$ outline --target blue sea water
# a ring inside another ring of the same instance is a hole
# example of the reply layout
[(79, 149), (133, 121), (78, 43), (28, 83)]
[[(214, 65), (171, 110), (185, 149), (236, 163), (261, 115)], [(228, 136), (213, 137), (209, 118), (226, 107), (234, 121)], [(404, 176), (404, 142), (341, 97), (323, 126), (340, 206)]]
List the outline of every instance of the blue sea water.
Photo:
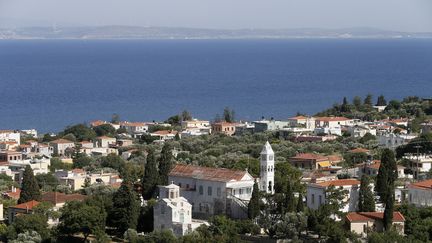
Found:
[(389, 99), (415, 95), (423, 97), (432, 97), (432, 39), (358, 40), (332, 40), (28, 40), (0, 41), (0, 129), (21, 129), (36, 128), (43, 132), (60, 130), (67, 125), (99, 119), (109, 120), (113, 113), (118, 113), (122, 119), (134, 121), (162, 120), (185, 109), (189, 110), (196, 118), (213, 119), (226, 105), (234, 109), (238, 119), (256, 120), (263, 116), (283, 119), (294, 115), (297, 111), (313, 114), (338, 102), (345, 96), (351, 98), (356, 95), (364, 96), (370, 92), (376, 97), (382, 93)]

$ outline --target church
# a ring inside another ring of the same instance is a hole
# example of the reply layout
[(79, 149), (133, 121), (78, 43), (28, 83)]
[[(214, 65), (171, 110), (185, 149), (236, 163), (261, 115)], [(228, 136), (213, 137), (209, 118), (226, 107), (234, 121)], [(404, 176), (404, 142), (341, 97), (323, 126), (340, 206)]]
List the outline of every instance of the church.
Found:
[(172, 170), (169, 175), (169, 180), (180, 188), (181, 194), (192, 206), (192, 213), (194, 218), (205, 219), (217, 214), (224, 214), (237, 219), (247, 218), (247, 207), (252, 194), (253, 186), (256, 180), (259, 184), (260, 190), (270, 194), (274, 194), (274, 153), (270, 145), (267, 141), (260, 154), (260, 178), (255, 178), (247, 171), (233, 170), (222, 168), (214, 168), (177, 164)]

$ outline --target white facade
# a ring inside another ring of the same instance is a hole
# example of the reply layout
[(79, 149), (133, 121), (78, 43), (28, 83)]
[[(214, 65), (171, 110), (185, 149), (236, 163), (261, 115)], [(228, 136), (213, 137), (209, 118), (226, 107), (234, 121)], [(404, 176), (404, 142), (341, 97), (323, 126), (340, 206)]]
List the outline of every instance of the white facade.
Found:
[(20, 133), (18, 131), (8, 130), (0, 130), (0, 141), (5, 142), (10, 142), (15, 141), (19, 146), (20, 142)]
[(321, 134), (335, 135), (340, 136), (342, 135), (341, 126), (334, 126), (330, 127), (319, 127), (314, 129), (314, 132), (316, 135)]
[(198, 227), (203, 224), (202, 222), (192, 221), (192, 205), (188, 202), (186, 198), (180, 196), (180, 187), (176, 185), (172, 184), (167, 186), (159, 186), (159, 198), (157, 203), (154, 207), (154, 230), (160, 230), (169, 229), (173, 231), (176, 236), (183, 236), (190, 233)]
[(343, 212), (352, 212), (357, 210), (358, 204), (359, 191), (360, 183), (358, 180), (350, 179), (346, 179), (344, 180), (339, 180), (329, 181), (318, 183), (312, 183), (307, 185), (307, 206), (312, 209), (318, 209), (322, 205), (326, 203), (326, 191), (329, 186), (333, 185), (337, 188), (340, 188), (347, 191), (347, 195), (343, 201), (346, 203), (340, 211)]
[(426, 207), (432, 206), (432, 181), (431, 179), (429, 180), (422, 181), (415, 183), (414, 183), (408, 186), (408, 202), (418, 207)]
[(267, 193), (274, 194), (274, 153), (269, 142), (266, 142), (260, 154), (260, 190), (264, 191)]
[(407, 144), (410, 140), (414, 139), (417, 136), (411, 135), (405, 135), (399, 134), (390, 133), (386, 134), (383, 134), (378, 136), (379, 145), (384, 147), (394, 149), (399, 146)]

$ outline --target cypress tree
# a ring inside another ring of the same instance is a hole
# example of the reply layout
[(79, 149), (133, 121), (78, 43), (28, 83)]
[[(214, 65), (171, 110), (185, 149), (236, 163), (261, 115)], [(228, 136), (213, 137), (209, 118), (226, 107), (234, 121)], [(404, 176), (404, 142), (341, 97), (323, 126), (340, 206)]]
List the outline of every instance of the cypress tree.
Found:
[(24, 170), (22, 183), (20, 197), (18, 201), (18, 203), (24, 203), (33, 200), (37, 200), (35, 201), (41, 200), (41, 194), (39, 186), (36, 179), (35, 179), (33, 171), (29, 164), (27, 165)]
[(137, 196), (129, 182), (124, 181), (119, 189), (114, 193), (113, 198), (113, 208), (110, 217), (110, 221), (112, 222), (112, 226), (116, 227), (120, 235), (128, 229), (136, 229), (140, 212), (140, 204)]
[(248, 206), (248, 215), (249, 219), (254, 219), (259, 215), (260, 211), (260, 193), (258, 183), (255, 181), (253, 188), (252, 194)]
[(391, 229), (393, 219), (394, 205), (394, 186), (392, 186), (388, 188), (388, 192), (389, 196), (387, 198), (387, 202), (385, 203), (385, 207), (383, 219), (383, 225), (385, 230), (387, 231)]
[(162, 185), (167, 185), (169, 184), (168, 180), (168, 176), (172, 168), (173, 164), (173, 158), (171, 146), (167, 143), (165, 143), (162, 149), (159, 164), (159, 180), (160, 178), (159, 184)]
[(288, 182), (285, 194), (285, 208), (286, 212), (292, 212), (295, 210), (296, 204), (295, 206), (294, 194), (292, 186), (290, 182), (288, 180)]
[(299, 212), (303, 212), (304, 208), (303, 195), (300, 193), (299, 192), (298, 201), (296, 207), (296, 211)]
[(370, 185), (369, 186), (370, 182), (368, 175), (363, 175), (361, 179), (361, 183), (359, 193), (359, 201), (358, 208), (359, 212), (374, 212), (375, 210), (375, 203), (373, 194)]
[(147, 161), (145, 167), (144, 176), (142, 180), (142, 195), (144, 199), (144, 200), (148, 200), (152, 198), (154, 195), (156, 188), (157, 183), (159, 182), (159, 179), (154, 151), (153, 150), (149, 150), (147, 157)]
[(388, 186), (393, 183), (397, 178), (397, 167), (394, 152), (389, 149), (384, 149), (381, 156), (381, 164), (378, 173), (376, 185), (376, 190), (378, 194), (380, 197), (381, 202), (385, 203), (387, 201), (388, 193)]

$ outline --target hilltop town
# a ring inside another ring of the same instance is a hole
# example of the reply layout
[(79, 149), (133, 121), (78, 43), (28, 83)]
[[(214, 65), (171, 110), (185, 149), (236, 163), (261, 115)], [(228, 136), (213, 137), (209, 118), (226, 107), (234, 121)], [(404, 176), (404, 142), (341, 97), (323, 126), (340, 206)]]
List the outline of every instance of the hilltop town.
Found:
[(113, 115), (110, 121), (98, 120), (66, 127), (62, 132), (39, 134), (37, 130), (0, 130), (0, 236), (3, 241), (18, 242), (30, 238), (37, 242), (256, 242), (356, 242), (410, 242), (427, 242), (432, 240), (432, 100), (416, 97), (388, 101), (381, 95), (375, 102), (370, 94), (364, 98), (354, 97), (351, 102), (345, 97), (341, 103), (314, 115), (298, 114), (279, 120), (264, 117), (255, 121), (240, 121), (235, 118), (235, 112), (228, 107), (213, 120), (202, 120), (185, 111), (161, 121), (123, 121), (119, 115)]

